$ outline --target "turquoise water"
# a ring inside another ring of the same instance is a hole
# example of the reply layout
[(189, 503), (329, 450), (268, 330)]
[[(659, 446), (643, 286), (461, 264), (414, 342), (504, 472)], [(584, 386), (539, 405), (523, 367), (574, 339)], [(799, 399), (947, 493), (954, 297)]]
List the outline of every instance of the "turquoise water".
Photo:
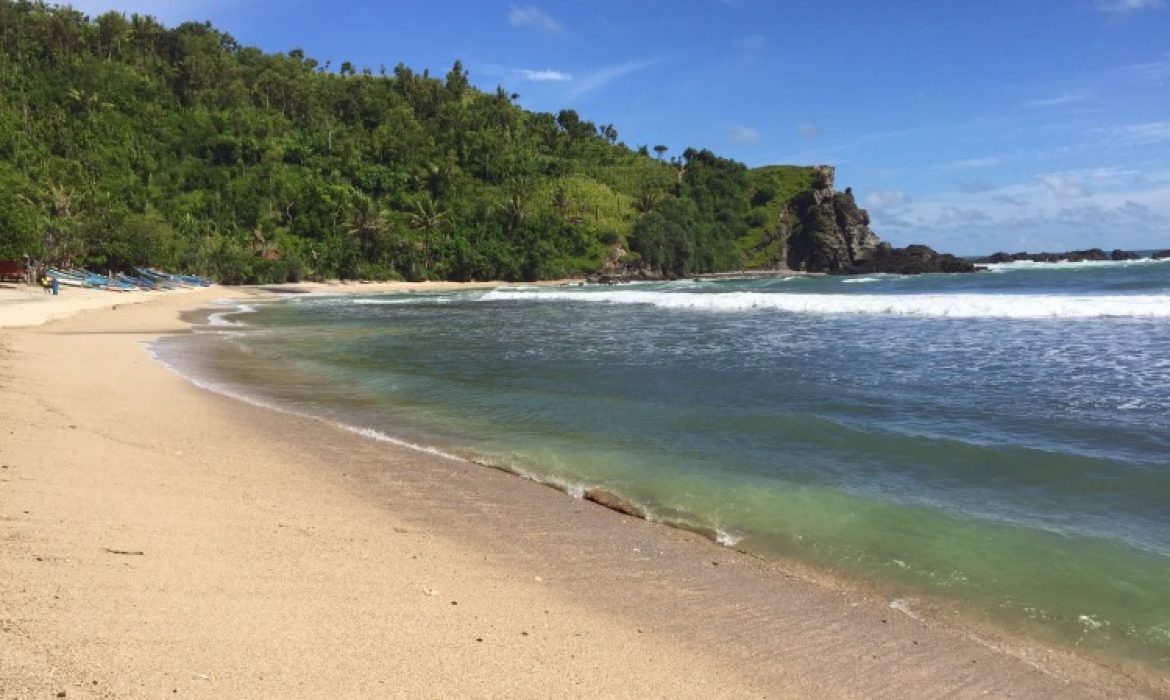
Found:
[(724, 544), (795, 558), (876, 584), (894, 595), (953, 601), (1048, 636), (1170, 667), (1170, 262), (1007, 265), (978, 275), (742, 280), (349, 297), (305, 296), (217, 317), (211, 332), (159, 343), (158, 354), (205, 384), (291, 410), (319, 415), (374, 435), (471, 457), (575, 490), (600, 485), (644, 504), (653, 519), (713, 530)]

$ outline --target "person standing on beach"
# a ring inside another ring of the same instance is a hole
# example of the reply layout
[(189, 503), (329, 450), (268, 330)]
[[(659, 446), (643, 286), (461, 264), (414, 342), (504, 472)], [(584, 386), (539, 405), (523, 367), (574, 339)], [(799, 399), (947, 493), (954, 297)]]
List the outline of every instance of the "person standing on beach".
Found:
[(48, 273), (43, 271), (39, 281), (45, 294), (50, 294), (51, 292), (52, 282)]
[(51, 290), (51, 294), (55, 296), (59, 294), (59, 282), (55, 275), (50, 274), (49, 278)]

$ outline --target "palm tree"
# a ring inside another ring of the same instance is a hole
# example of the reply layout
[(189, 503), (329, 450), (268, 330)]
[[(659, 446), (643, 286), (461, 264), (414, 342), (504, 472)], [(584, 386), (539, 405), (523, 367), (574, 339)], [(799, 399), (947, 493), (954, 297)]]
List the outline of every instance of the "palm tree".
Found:
[(408, 215), (409, 224), (412, 228), (423, 232), (424, 238), (424, 270), (429, 272), (431, 264), (431, 238), (434, 233), (442, 228), (443, 222), (446, 212), (441, 211), (432, 197), (428, 194), (419, 199), (416, 203), (416, 210)]
[(523, 195), (519, 190), (515, 190), (508, 194), (504, 201), (499, 206), (503, 213), (510, 231), (513, 231), (521, 225), (528, 212), (526, 203)]
[(378, 209), (369, 197), (361, 197), (355, 205), (351, 214), (346, 232), (348, 236), (356, 239), (365, 261), (373, 262), (380, 258), (385, 244), (385, 237), (391, 227), (384, 211)]
[(657, 206), (659, 198), (658, 191), (647, 185), (640, 188), (635, 197), (634, 202), (634, 206), (635, 210), (644, 215), (650, 212)]
[(562, 219), (565, 217), (572, 203), (572, 199), (563, 185), (559, 185), (553, 193), (552, 204)]

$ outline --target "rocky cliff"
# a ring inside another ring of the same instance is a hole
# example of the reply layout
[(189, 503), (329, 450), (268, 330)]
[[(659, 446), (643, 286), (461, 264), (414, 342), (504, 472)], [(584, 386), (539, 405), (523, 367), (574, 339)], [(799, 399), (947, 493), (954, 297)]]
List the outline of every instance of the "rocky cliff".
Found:
[(877, 250), (880, 240), (869, 227), (870, 220), (867, 212), (857, 206), (851, 191), (837, 192), (834, 188), (834, 169), (829, 166), (818, 166), (812, 189), (800, 194), (790, 202), (790, 232), (787, 243), (785, 261), (790, 269), (799, 270), (844, 273)]
[(948, 254), (939, 254), (925, 245), (913, 245), (906, 248), (895, 248), (885, 243), (869, 228), (870, 220), (868, 213), (857, 205), (850, 188), (841, 193), (834, 189), (834, 169), (830, 166), (815, 166), (816, 173), (811, 188), (790, 200), (778, 232), (787, 239), (782, 263), (793, 270), (842, 274), (881, 273), (915, 274), (937, 272), (971, 272), (977, 268), (971, 263)]

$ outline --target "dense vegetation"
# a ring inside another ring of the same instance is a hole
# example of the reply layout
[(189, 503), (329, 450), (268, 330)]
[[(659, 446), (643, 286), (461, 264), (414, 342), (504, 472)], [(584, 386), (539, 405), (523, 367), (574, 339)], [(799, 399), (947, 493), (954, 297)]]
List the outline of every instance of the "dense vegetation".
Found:
[(399, 65), (392, 70), (323, 65), (298, 50), (272, 55), (243, 45), (207, 24), (187, 23), (169, 30), (149, 17), (108, 13), (91, 20), (77, 11), (24, 0), (0, 0), (0, 259), (26, 254), (48, 262), (117, 269), (148, 264), (209, 274), (225, 282), (293, 281), (304, 278), (537, 279), (592, 272), (619, 260), (674, 274), (730, 269), (774, 259), (776, 242), (767, 236), (783, 212), (783, 202), (812, 181), (808, 168), (752, 170), (706, 151), (686, 150), (680, 157), (663, 160), (664, 147), (627, 149), (613, 125), (595, 125), (568, 109), (556, 115), (523, 111), (503, 88), (488, 94), (473, 88), (458, 61), (441, 80)]

